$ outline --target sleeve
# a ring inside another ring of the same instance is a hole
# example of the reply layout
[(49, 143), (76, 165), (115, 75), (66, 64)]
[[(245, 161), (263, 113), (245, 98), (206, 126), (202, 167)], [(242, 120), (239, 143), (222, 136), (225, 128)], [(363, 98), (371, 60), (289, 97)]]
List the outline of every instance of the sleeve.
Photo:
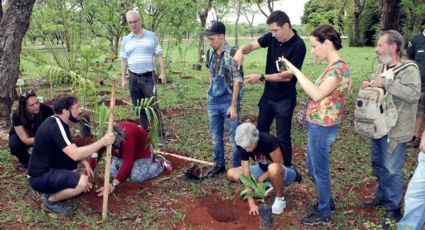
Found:
[(269, 46), (270, 40), (272, 36), (270, 32), (257, 39), (257, 43), (258, 42), (260, 46), (264, 48)]
[(155, 56), (158, 56), (162, 54), (162, 49), (160, 45), (158, 37), (154, 34), (154, 48), (155, 46), (154, 50), (155, 48), (154, 54), (155, 52)]
[(55, 120), (55, 124), (54, 122), (50, 129), (50, 134), (58, 148), (63, 149), (69, 145), (73, 144), (72, 143), (72, 142), (67, 134), (63, 125), (59, 119), (60, 118), (54, 118)]
[(133, 136), (127, 135), (125, 141), (121, 146), (119, 152), (120, 150), (120, 155), (122, 159), (123, 164), (119, 171), (116, 177), (116, 179), (120, 181), (121, 182), (127, 179), (131, 172), (135, 158), (135, 150), (136, 152), (135, 145), (136, 141)]
[(40, 104), (43, 115), (43, 119), (45, 119), (53, 115), (54, 113), (52, 109), (52, 108), (47, 105), (43, 103)]
[(295, 66), (299, 69), (301, 70), (302, 68), (306, 53), (306, 47), (304, 41), (301, 40), (300, 42), (296, 43), (295, 47), (291, 56), (287, 57), (287, 59)]
[(249, 155), (244, 149), (240, 148), (240, 159), (244, 161), (248, 161), (249, 159)]
[(121, 53), (120, 55), (122, 60), (126, 60), (128, 59), (128, 55), (126, 51), (125, 46), (127, 42), (127, 39), (124, 37), (122, 41), (121, 48)]
[(22, 126), (23, 124), (21, 120), (19, 118), (16, 112), (13, 112), (12, 117), (12, 126)]
[(407, 55), (410, 60), (415, 60), (415, 39), (412, 39), (412, 40), (408, 42)]

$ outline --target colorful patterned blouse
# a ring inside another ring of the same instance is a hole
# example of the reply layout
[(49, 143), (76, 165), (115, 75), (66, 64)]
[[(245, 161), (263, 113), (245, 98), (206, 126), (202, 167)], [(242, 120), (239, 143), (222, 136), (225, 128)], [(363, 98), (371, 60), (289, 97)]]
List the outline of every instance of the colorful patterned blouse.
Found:
[(328, 77), (336, 77), (338, 80), (337, 87), (326, 97), (319, 101), (312, 101), (310, 102), (306, 111), (306, 121), (312, 123), (324, 126), (330, 126), (339, 124), (341, 117), (343, 113), (343, 108), (348, 94), (351, 88), (351, 79), (348, 67), (344, 62), (340, 61), (330, 66), (315, 82), (317, 86), (321, 84)]

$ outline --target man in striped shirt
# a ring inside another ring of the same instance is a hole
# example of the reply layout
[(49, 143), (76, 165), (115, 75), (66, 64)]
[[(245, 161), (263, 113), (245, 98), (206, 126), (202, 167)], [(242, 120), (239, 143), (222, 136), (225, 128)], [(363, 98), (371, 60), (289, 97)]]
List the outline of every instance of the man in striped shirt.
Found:
[[(114, 134), (107, 134), (101, 139), (87, 146), (77, 147), (75, 143), (72, 143), (71, 134), (69, 127), (70, 123), (74, 122), (78, 122), (81, 111), (76, 96), (65, 94), (57, 96), (54, 102), (53, 109), (55, 114), (44, 121), (39, 128), (35, 137), (34, 145), (30, 159), (28, 169), (29, 183), (34, 190), (43, 194), (43, 202), (42, 206), (43, 210), (60, 215), (72, 214), (75, 209), (64, 205), (63, 200), (69, 199), (91, 189), (91, 184), (88, 177), (93, 177), (93, 172), (86, 159), (94, 152), (105, 146), (111, 145), (115, 139)], [(78, 168), (78, 163), (82, 163), (85, 167), (86, 171), (86, 176), (74, 171)]]
[[(166, 83), (165, 70), (165, 66), (160, 45), (156, 34), (143, 28), (142, 29), (140, 14), (136, 11), (132, 10), (126, 13), (126, 19), (131, 32), (130, 34), (124, 37), (122, 41), (121, 54), (122, 61), (121, 66), (122, 85), (124, 89), (129, 88), (133, 105), (136, 106), (140, 104), (140, 100), (146, 98), (151, 98), (152, 96), (156, 96), (155, 77), (155, 56), (160, 65), (160, 73), (158, 77), (161, 83)], [(140, 118), (142, 127), (146, 130), (149, 130), (148, 120), (144, 111), (140, 111)], [(158, 118), (159, 118), (161, 136), (162, 138), (162, 123), (157, 103), (154, 107)], [(128, 68), (129, 73), (128, 86), (125, 75)]]

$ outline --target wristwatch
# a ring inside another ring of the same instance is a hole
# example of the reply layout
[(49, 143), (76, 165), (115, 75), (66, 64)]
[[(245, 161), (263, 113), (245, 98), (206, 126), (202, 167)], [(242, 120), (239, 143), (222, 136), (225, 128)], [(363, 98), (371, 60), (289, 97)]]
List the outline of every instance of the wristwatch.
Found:
[(117, 182), (113, 182), (111, 183), (112, 187), (116, 188), (118, 185), (118, 183)]
[(262, 82), (266, 81), (265, 80), (265, 78), (264, 74), (260, 74), (260, 79), (258, 79)]

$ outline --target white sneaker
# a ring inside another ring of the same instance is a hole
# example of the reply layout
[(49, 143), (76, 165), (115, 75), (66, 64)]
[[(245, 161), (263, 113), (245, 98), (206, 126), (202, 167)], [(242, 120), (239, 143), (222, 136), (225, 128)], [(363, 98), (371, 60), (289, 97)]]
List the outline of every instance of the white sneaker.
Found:
[(284, 210), (286, 206), (286, 202), (284, 197), (276, 197), (272, 206), (272, 213), (275, 214), (279, 214), (283, 213)]
[(264, 195), (265, 193), (265, 197), (269, 197), (267, 196), (271, 193), (269, 192), (272, 192), (274, 188), (272, 187), (274, 186), (270, 185), (268, 186), (267, 186)]

